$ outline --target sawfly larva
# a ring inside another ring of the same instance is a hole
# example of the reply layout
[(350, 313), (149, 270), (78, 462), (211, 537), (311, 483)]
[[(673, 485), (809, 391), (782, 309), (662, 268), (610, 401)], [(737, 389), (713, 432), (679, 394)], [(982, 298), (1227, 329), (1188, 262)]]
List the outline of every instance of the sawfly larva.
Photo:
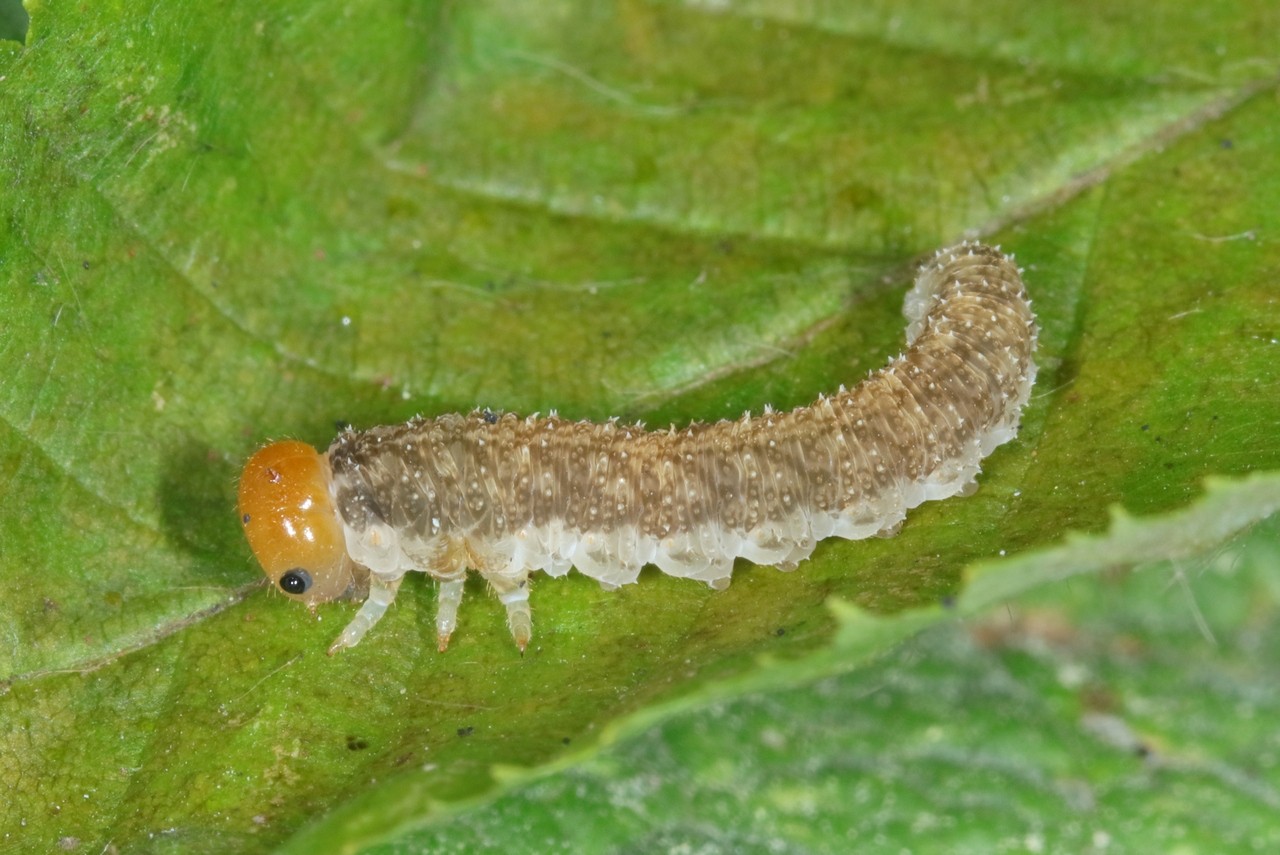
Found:
[(1035, 377), (1036, 323), (1016, 265), (996, 248), (966, 243), (940, 252), (922, 268), (905, 301), (907, 350), (857, 385), (798, 409), (661, 431), (609, 421), (601, 424), (477, 411), (340, 434), (324, 455), (300, 441), (278, 442), (260, 449), (247, 463), (239, 484), (239, 507), (246, 536), (265, 573), (286, 595), (309, 605), (364, 594), (363, 606), (328, 651), (354, 646), (388, 609), (406, 572), (423, 571), (440, 582), (436, 627), (442, 652), (454, 630), (467, 569), (479, 571), (506, 607), (509, 629), (522, 652), (530, 640), (529, 573), (538, 570), (560, 577), (573, 567), (611, 589), (634, 581), (645, 564), (719, 588), (727, 587), (736, 557), (790, 571), (826, 537), (857, 539), (895, 533), (910, 507), (973, 490), (983, 457), (1015, 435)]

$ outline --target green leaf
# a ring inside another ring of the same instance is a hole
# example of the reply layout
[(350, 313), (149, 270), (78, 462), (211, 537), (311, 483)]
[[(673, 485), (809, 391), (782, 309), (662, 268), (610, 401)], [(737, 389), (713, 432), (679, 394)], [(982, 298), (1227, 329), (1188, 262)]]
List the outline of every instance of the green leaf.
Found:
[[(0, 473), (7, 497), (0, 519), (0, 715), (6, 736), (0, 771), (12, 790), (0, 813), (5, 844), (33, 849), (265, 851), (295, 838), (350, 851), (496, 792), (495, 766), (540, 768), (589, 753), (615, 722), (646, 722), (787, 668), (797, 678), (826, 673), (851, 624), (824, 605), (833, 597), (891, 617), (876, 625), (885, 645), (939, 619), (935, 603), (957, 594), (966, 566), (1106, 529), (1112, 504), (1141, 516), (1179, 511), (1202, 494), (1204, 478), (1280, 470), (1280, 242), (1277, 22), (1271, 3), (1115, 4), (1105, 16), (1074, 3), (1023, 5), (568, 2), (30, 4), (26, 43), (0, 42), (0, 365)], [(1040, 379), (1019, 440), (989, 458), (976, 496), (920, 507), (894, 540), (827, 543), (794, 574), (743, 565), (722, 594), (647, 570), (639, 585), (610, 594), (579, 575), (536, 585), (534, 644), (522, 660), (507, 638), (500, 607), (473, 585), (451, 650), (434, 653), (433, 587), (413, 578), (390, 614), (360, 646), (332, 660), (321, 655), (355, 607), (335, 604), (313, 618), (265, 589), (234, 518), (238, 465), (264, 439), (293, 435), (324, 447), (341, 421), (361, 427), (473, 407), (679, 422), (800, 404), (881, 364), (902, 345), (901, 301), (915, 258), (968, 234), (999, 242), (1021, 259), (1041, 322)], [(1022, 596), (1016, 575), (983, 575), (959, 600)], [(1263, 510), (1193, 533), (1198, 555)], [(1136, 542), (1117, 565), (1164, 557), (1162, 542)]]

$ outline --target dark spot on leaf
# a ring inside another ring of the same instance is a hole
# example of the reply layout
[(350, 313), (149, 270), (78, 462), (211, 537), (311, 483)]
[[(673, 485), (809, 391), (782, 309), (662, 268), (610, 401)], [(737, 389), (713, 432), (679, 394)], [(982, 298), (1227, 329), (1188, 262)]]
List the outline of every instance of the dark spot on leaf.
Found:
[(471, 735), (474, 731), (474, 727), (470, 726), (466, 726), (457, 729), (457, 735), (460, 737), (465, 737)]
[(370, 746), (367, 740), (349, 734), (346, 738), (346, 743), (348, 750), (355, 751), (359, 751), (364, 750)]
[(654, 180), (661, 174), (656, 158), (647, 154), (640, 154), (633, 157), (632, 162), (632, 176), (635, 184), (645, 184)]
[(850, 182), (837, 189), (834, 199), (835, 203), (847, 211), (859, 211), (882, 208), (885, 203), (884, 195), (872, 185), (862, 182)]

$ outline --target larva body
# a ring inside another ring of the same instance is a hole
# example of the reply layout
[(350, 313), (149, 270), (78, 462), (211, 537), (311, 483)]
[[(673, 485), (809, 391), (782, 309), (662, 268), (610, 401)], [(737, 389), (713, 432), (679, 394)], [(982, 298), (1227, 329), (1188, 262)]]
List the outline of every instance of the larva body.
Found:
[[(507, 608), (512, 633), (522, 650), (530, 638), (527, 576), (538, 569), (557, 577), (574, 567), (610, 588), (634, 581), (644, 564), (721, 588), (728, 585), (735, 557), (792, 570), (825, 537), (859, 538), (895, 532), (910, 507), (972, 490), (984, 456), (1014, 436), (1034, 379), (1035, 320), (1015, 263), (994, 248), (974, 244), (943, 251), (923, 268), (905, 302), (908, 350), (858, 385), (795, 410), (658, 432), (610, 421), (602, 424), (479, 412), (413, 419), (407, 424), (341, 433), (311, 472), (305, 497), (292, 502), (312, 513), (325, 502), (346, 547), (340, 563), (330, 555), (293, 569), (308, 577), (307, 589), (286, 572), (276, 542), (249, 535), (266, 572), (288, 593), (306, 599), (311, 585), (352, 590), (367, 572), (371, 592), (361, 611), (330, 650), (353, 646), (381, 615), (407, 571), (425, 571), (442, 583), (437, 625), (442, 650), (453, 630), (465, 572), (474, 568), (490, 582)], [(255, 461), (281, 443), (255, 454), (241, 482), (241, 510), (248, 530), (259, 510), (251, 506), (278, 472)], [(271, 509), (291, 504), (276, 497), (262, 502)]]

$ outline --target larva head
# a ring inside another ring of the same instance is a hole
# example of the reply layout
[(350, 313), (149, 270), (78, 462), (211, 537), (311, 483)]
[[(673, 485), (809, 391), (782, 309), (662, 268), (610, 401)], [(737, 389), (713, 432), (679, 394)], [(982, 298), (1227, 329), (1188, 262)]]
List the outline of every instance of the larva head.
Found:
[(276, 587), (291, 598), (312, 605), (342, 597), (355, 585), (354, 567), (347, 554), (340, 522), (327, 489), (330, 473), (327, 461), (312, 447), (296, 440), (272, 443), (256, 452), (246, 464), (239, 483), (238, 506), (247, 539), (264, 572)]

